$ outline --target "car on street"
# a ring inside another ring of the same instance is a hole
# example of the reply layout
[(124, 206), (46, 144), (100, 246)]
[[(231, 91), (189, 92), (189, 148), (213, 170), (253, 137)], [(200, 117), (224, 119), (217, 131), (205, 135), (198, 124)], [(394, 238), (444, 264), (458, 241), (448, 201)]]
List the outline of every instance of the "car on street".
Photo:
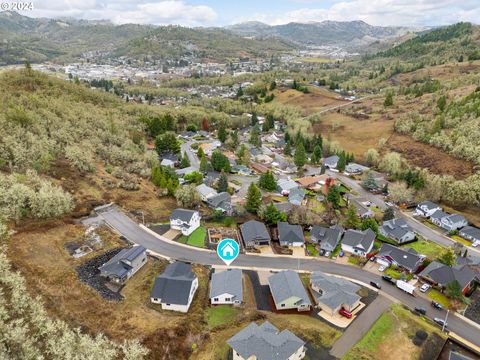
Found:
[(421, 307), (415, 307), (414, 311), (420, 314), (425, 315), (426, 315), (426, 309)]
[(384, 275), (383, 274), (382, 279), (388, 282), (393, 285), (395, 284), (395, 280), (390, 276), (388, 275)]
[(431, 304), (431, 306), (439, 310), (442, 310), (443, 308), (443, 306), (437, 302), (436, 301), (432, 301)]
[(444, 319), (438, 318), (435, 317), (434, 319), (435, 323), (436, 323), (441, 326), (443, 327), (447, 327), (448, 323), (446, 323)]
[(425, 283), (425, 284), (422, 285), (420, 289), (420, 291), (424, 293), (429, 290), (430, 286), (430, 285)]
[(381, 285), (379, 283), (372, 281), (370, 281), (370, 285), (378, 289), (381, 289)]
[(339, 310), (339, 314), (349, 319), (351, 319), (353, 315), (348, 311), (342, 308), (342, 309)]

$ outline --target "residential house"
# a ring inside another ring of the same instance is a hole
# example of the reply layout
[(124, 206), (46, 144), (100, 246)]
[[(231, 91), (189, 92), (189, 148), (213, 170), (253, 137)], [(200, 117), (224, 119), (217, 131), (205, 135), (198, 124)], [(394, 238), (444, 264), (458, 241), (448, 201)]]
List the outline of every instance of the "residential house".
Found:
[(438, 226), (441, 226), (441, 223), (442, 219), (448, 216), (448, 213), (445, 212), (441, 210), (436, 210), (430, 217), (430, 221), (434, 224)]
[(288, 195), (291, 190), (299, 187), (298, 183), (290, 179), (279, 179), (277, 182), (277, 188), (278, 192), (285, 196)]
[(385, 175), (376, 171), (370, 170), (369, 170), (366, 177), (366, 181), (363, 184), (366, 189), (371, 192), (376, 193), (381, 192), (385, 187), (388, 183), (387, 179)]
[(288, 270), (286, 271), (282, 271), (270, 276), (268, 279), (270, 290), (277, 310), (297, 309), (299, 311), (306, 311), (310, 310), (311, 302), (299, 276), (295, 271)]
[(418, 254), (415, 250), (410, 248), (406, 249), (399, 248), (388, 244), (383, 244), (381, 249), (376, 255), (377, 262), (385, 266), (389, 266), (393, 264), (411, 273), (415, 273), (425, 260), (425, 256)]
[(151, 293), (151, 302), (155, 304), (161, 304), (162, 309), (182, 312), (187, 313), (190, 306), (198, 286), (198, 277), (193, 273), (191, 264), (180, 262), (176, 262), (168, 265), (163, 273), (156, 277)]
[[(316, 191), (321, 190), (324, 185), (326, 184), (328, 179), (331, 178), (326, 174), (322, 174), (324, 175), (311, 176), (307, 176), (297, 179), (296, 182), (303, 188), (310, 190)], [(332, 179), (330, 185), (333, 185), (332, 181), (334, 181), (334, 179)]]
[(215, 184), (218, 180), (220, 176), (220, 172), (212, 171), (208, 171), (204, 178), (204, 183), (209, 186), (214, 186)]
[(370, 217), (374, 217), (374, 212), (366, 205), (364, 204), (367, 202), (362, 202), (362, 199), (355, 198), (352, 194), (347, 194), (346, 198), (348, 202), (349, 206), (351, 204), (355, 207), (357, 215), (361, 218), (364, 219)]
[(274, 161), (273, 160), (270, 156), (264, 154), (260, 154), (255, 157), (255, 161), (262, 164), (270, 164)]
[(361, 256), (365, 256), (370, 253), (373, 247), (375, 239), (375, 233), (370, 229), (363, 231), (350, 229), (346, 231), (342, 240), (342, 250), (346, 252)]
[(170, 167), (175, 167), (175, 162), (171, 161), (173, 160), (167, 159), (162, 159), (160, 163), (161, 166)]
[(355, 163), (352, 162), (347, 165), (346, 165), (344, 173), (347, 175), (359, 175), (369, 170), (369, 168), (365, 166)]
[(241, 225), (240, 226), (240, 231), (246, 248), (252, 248), (257, 246), (268, 245), (270, 244), (271, 238), (269, 233), (264, 223), (254, 220), (250, 220)]
[(203, 183), (197, 186), (196, 185), (196, 189), (199, 194), (202, 201), (207, 202), (208, 199), (218, 194), (216, 190), (213, 188)]
[(456, 280), (460, 284), (463, 294), (467, 294), (471, 289), (478, 274), (467, 265), (456, 266), (452, 267), (433, 260), (419, 275), (419, 276), (430, 282), (443, 288), (444, 288), (449, 284)]
[(291, 210), (293, 208), (293, 204), (287, 201), (282, 201), (284, 202), (275, 202), (274, 205), (276, 209), (283, 213), (288, 214)]
[(415, 215), (423, 217), (427, 217), (427, 218), (431, 216), (437, 211), (442, 209), (439, 205), (434, 203), (430, 201), (426, 201), (419, 203), (416, 208), (414, 214)]
[(347, 280), (337, 277), (329, 275), (316, 271), (311, 274), (310, 284), (316, 302), (319, 308), (327, 313), (331, 316), (338, 315), (339, 310), (343, 309), (351, 312), (360, 305), (361, 296), (357, 294), (361, 287)]
[(320, 249), (326, 252), (332, 253), (339, 243), (344, 231), (342, 227), (336, 225), (329, 228), (320, 226), (315, 224), (310, 231), (310, 237), (311, 241), (318, 243), (320, 245)]
[(302, 227), (299, 225), (293, 225), (286, 222), (278, 222), (278, 235), (279, 241), (281, 246), (298, 247), (304, 247), (305, 240)]
[(458, 214), (451, 214), (441, 219), (440, 227), (450, 232), (451, 231), (455, 231), (468, 225), (468, 221), (462, 215)]
[(334, 155), (324, 159), (323, 164), (326, 167), (324, 168), (332, 169), (336, 169), (339, 159), (340, 159), (339, 156), (335, 155)]
[(226, 343), (233, 349), (233, 360), (300, 360), (304, 358), (306, 353), (305, 342), (286, 329), (281, 332), (266, 320), (263, 324), (259, 325), (253, 322), (229, 339)]
[(170, 217), (170, 225), (171, 229), (177, 230), (181, 231), (183, 235), (188, 236), (200, 226), (200, 221), (201, 217), (198, 211), (176, 208), (172, 213)]
[(411, 241), (415, 239), (416, 235), (412, 228), (410, 227), (404, 219), (393, 219), (388, 221), (384, 221), (382, 225), (379, 229), (380, 234), (384, 236), (393, 240), (399, 244), (403, 244), (403, 243)]
[(245, 175), (247, 176), (252, 175), (252, 173), (251, 169), (244, 165), (236, 165), (232, 167), (232, 173), (237, 173), (241, 175)]
[(211, 278), (210, 297), (211, 304), (231, 304), (238, 305), (243, 302), (243, 289), (242, 270), (238, 269), (229, 269), (227, 270), (213, 273)]
[(271, 168), (263, 164), (253, 162), (253, 163), (250, 164), (250, 167), (256, 172), (260, 174), (262, 174), (268, 172), (270, 169)]
[(108, 261), (99, 267), (100, 275), (117, 284), (123, 284), (137, 272), (147, 261), (146, 249), (142, 246), (134, 246), (134, 247), (122, 250)]
[(301, 188), (295, 188), (291, 190), (288, 195), (288, 201), (293, 205), (297, 206), (301, 206), (303, 201), (305, 197), (305, 191)]
[(472, 226), (466, 226), (459, 231), (459, 235), (465, 239), (466, 239), (473, 242), (480, 242), (480, 229)]
[(222, 211), (222, 213), (229, 215), (232, 213), (232, 209), (231, 196), (228, 192), (222, 192), (208, 198), (206, 202), (212, 209)]
[(177, 175), (178, 176), (182, 178), (183, 177), (188, 174), (193, 173), (191, 172), (197, 171), (197, 169), (191, 166), (188, 167), (174, 170)]

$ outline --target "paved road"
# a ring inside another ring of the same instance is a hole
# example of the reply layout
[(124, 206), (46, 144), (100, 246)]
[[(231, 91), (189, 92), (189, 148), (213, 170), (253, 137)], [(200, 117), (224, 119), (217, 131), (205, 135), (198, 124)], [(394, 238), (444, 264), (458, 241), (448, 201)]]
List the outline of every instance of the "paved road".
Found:
[[(456, 242), (435, 230), (425, 225), (417, 220), (409, 213), (396, 210), (396, 215), (405, 219), (408, 224), (414, 229), (416, 233), (420, 235), (424, 238), (445, 247), (454, 246)], [(388, 207), (385, 202), (382, 196), (373, 194), (364, 189), (359, 182), (337, 172), (327, 170), (327, 173), (331, 176), (338, 179), (359, 194), (359, 196), (366, 199), (374, 204), (382, 210), (384, 210)], [(472, 247), (468, 247), (469, 250), (480, 255), (480, 251)]]
[(329, 353), (337, 358), (341, 358), (363, 337), (373, 324), (383, 313), (387, 308), (391, 305), (392, 301), (385, 297), (380, 295), (369, 305), (347, 329), (339, 339), (334, 344)]
[(194, 141), (187, 141), (181, 144), (181, 149), (182, 157), (185, 152), (190, 162), (190, 166), (196, 170), (198, 170), (200, 165), (200, 162), (196, 154), (191, 147), (192, 146), (190, 145), (194, 143)]
[[(132, 242), (142, 245), (148, 249), (162, 255), (178, 260), (192, 262), (204, 265), (224, 265), (214, 252), (205, 251), (180, 245), (172, 242), (162, 240), (144, 230), (137, 224), (116, 207), (112, 206), (98, 213), (105, 221), (109, 225)], [(381, 281), (378, 275), (347, 265), (338, 264), (328, 260), (290, 258), (284, 257), (269, 257), (241, 254), (234, 262), (234, 266), (249, 268), (278, 269), (286, 269), (312, 271), (320, 271), (350, 278), (367, 284), (371, 281)], [(428, 300), (418, 297), (413, 297), (391, 285), (385, 283), (382, 290), (409, 307), (421, 306), (427, 309), (427, 316), (432, 317), (445, 317), (445, 312), (431, 308)], [(480, 330), (457, 316), (450, 316), (448, 321), (450, 330), (480, 347)]]

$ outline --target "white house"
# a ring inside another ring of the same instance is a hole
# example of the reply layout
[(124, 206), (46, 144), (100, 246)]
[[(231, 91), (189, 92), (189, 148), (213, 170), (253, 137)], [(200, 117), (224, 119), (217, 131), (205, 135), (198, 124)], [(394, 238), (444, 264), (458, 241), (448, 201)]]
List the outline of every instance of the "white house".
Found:
[(202, 201), (207, 202), (208, 199), (218, 194), (218, 192), (214, 189), (213, 188), (206, 185), (206, 184), (203, 183), (195, 187), (200, 196), (202, 200)]
[(435, 212), (442, 209), (439, 205), (434, 203), (430, 201), (425, 201), (418, 204), (414, 213), (414, 215), (420, 216), (423, 217), (428, 217), (432, 216)]
[(213, 273), (211, 279), (210, 298), (211, 304), (231, 304), (238, 305), (243, 302), (243, 291), (242, 270), (238, 269), (229, 269), (227, 270)]
[(182, 262), (176, 262), (167, 266), (164, 272), (156, 278), (151, 293), (151, 302), (155, 304), (161, 304), (162, 309), (176, 311), (186, 313), (189, 309), (195, 293), (198, 288), (198, 277), (193, 273), (191, 264), (187, 264)]
[(374, 232), (370, 229), (363, 231), (350, 229), (345, 232), (341, 245), (343, 251), (353, 254), (361, 256), (365, 256), (372, 250), (374, 243), (376, 237)]
[(181, 231), (183, 235), (188, 236), (200, 226), (200, 221), (201, 217), (198, 211), (183, 209), (178, 208), (173, 211), (170, 217), (170, 225), (171, 229), (177, 230)]
[(440, 226), (444, 229), (448, 230), (449, 231), (454, 231), (464, 227), (468, 225), (468, 221), (461, 215), (457, 214), (451, 214), (447, 216), (442, 218), (441, 221)]

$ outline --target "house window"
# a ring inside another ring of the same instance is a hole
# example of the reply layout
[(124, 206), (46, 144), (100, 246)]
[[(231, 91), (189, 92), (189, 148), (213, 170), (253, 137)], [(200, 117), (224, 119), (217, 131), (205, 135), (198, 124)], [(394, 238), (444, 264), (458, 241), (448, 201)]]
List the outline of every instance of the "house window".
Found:
[(215, 301), (213, 302), (218, 302), (220, 300), (217, 298), (212, 299)]
[(285, 304), (281, 304), (281, 307), (285, 307)]
[(170, 306), (172, 304), (168, 304), (167, 302), (166, 306)]
[(225, 301), (231, 301), (231, 298), (225, 298)]

